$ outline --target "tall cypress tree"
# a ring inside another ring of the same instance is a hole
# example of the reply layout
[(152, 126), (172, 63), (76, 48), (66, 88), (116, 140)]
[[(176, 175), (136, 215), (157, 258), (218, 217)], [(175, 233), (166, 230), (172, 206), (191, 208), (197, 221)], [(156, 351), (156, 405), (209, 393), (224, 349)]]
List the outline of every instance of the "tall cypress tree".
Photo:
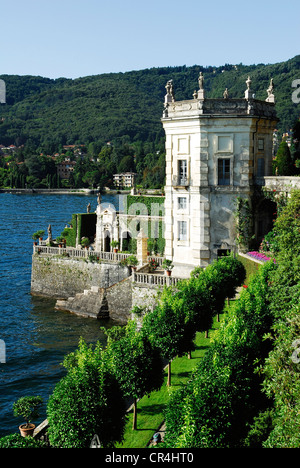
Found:
[(294, 168), (290, 150), (288, 145), (286, 141), (284, 139), (279, 146), (275, 161), (276, 175), (283, 176), (289, 176), (294, 174)]

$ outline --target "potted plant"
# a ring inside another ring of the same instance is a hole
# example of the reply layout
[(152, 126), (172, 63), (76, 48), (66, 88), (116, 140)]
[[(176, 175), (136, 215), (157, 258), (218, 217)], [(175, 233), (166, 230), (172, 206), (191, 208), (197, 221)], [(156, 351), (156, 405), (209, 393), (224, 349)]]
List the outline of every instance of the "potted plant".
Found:
[(81, 245), (85, 248), (89, 248), (88, 247), (90, 244), (89, 239), (86, 237), (82, 237), (81, 241)]
[(44, 230), (40, 230), (36, 232), (32, 235), (32, 238), (35, 242), (36, 245), (38, 243), (36, 242), (39, 238), (41, 241), (43, 237), (45, 232)]
[(171, 271), (174, 265), (173, 265), (171, 260), (165, 259), (164, 259), (162, 263), (162, 267), (166, 272), (167, 276), (170, 276), (171, 275)]
[(119, 242), (115, 240), (112, 240), (111, 243), (112, 248), (113, 246), (114, 252), (115, 253), (117, 253), (119, 244)]
[(152, 240), (148, 240), (147, 244), (148, 250), (148, 256), (152, 254), (153, 250), (154, 244)]
[(130, 255), (127, 259), (127, 265), (131, 266), (134, 269), (136, 269), (136, 267), (138, 264), (138, 260), (135, 255)]
[(64, 237), (62, 236), (58, 236), (56, 239), (56, 241), (59, 245), (60, 248), (64, 246), (63, 245), (65, 241)]
[(151, 258), (153, 259), (150, 259), (149, 264), (149, 268), (150, 272), (151, 272), (155, 271), (158, 267), (158, 264), (155, 259)]
[(39, 417), (39, 409), (42, 405), (43, 401), (42, 397), (38, 396), (26, 396), (22, 397), (13, 404), (13, 409), (15, 417), (23, 417), (27, 423), (19, 425), (19, 429), (22, 436), (26, 437), (33, 434), (34, 430), (36, 426), (31, 421)]

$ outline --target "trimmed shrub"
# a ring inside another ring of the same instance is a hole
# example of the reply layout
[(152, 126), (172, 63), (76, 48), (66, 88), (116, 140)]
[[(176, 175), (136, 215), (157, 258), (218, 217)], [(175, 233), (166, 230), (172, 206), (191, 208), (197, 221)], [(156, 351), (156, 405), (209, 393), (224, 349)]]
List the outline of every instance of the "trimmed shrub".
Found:
[(126, 407), (122, 391), (106, 360), (105, 354), (102, 350), (98, 342), (94, 349), (81, 339), (77, 350), (66, 357), (64, 363), (68, 370), (67, 374), (56, 386), (53, 393), (50, 397), (47, 408), (47, 413), (49, 424), (49, 440), (52, 446), (63, 448), (88, 448), (94, 436), (98, 435), (102, 448), (112, 447), (114, 443), (122, 440), (125, 423)]

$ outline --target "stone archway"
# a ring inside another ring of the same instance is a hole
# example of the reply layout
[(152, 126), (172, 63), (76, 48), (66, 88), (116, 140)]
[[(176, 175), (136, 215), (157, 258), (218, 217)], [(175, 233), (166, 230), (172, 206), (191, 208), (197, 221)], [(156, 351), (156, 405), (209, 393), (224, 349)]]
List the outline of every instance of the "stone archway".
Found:
[(255, 209), (255, 214), (254, 218), (255, 220), (254, 224), (255, 234), (255, 238), (259, 246), (265, 235), (273, 229), (274, 221), (277, 215), (277, 207), (276, 203), (270, 200), (264, 198), (258, 204)]
[(105, 230), (104, 233), (104, 252), (110, 252), (111, 250), (111, 239), (110, 232), (109, 230)]
[(122, 251), (128, 251), (130, 250), (130, 246), (132, 237), (129, 231), (123, 231), (121, 235), (121, 245), (120, 247)]

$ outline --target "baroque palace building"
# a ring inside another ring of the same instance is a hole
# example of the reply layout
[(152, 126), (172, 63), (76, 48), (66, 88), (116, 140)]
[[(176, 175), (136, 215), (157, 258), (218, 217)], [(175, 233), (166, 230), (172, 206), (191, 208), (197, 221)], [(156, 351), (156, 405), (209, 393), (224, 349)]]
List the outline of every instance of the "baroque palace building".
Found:
[[(272, 176), (272, 161), (273, 135), (277, 122), (272, 79), (268, 89), (266, 101), (257, 100), (251, 88), (251, 78), (246, 81), (247, 88), (242, 99), (229, 99), (227, 88), (222, 99), (209, 99), (205, 98), (204, 79), (200, 72), (199, 81), (199, 90), (194, 92), (193, 100), (175, 101), (172, 80), (167, 83), (162, 123), (166, 134), (165, 236), (166, 241), (165, 256), (173, 260), (176, 269), (182, 272), (199, 265), (205, 267), (225, 251), (236, 251), (235, 200), (239, 197), (248, 199), (251, 206), (256, 185), (264, 185), (264, 176)], [(255, 219), (254, 232), (258, 237), (268, 232), (271, 221), (262, 205)]]
[[(261, 201), (261, 206), (253, 206), (257, 187), (264, 185), (264, 176), (272, 176), (273, 135), (278, 121), (276, 114), (272, 79), (267, 92), (266, 101), (257, 100), (251, 86), (251, 78), (247, 79), (244, 97), (239, 99), (231, 99), (226, 88), (222, 99), (206, 99), (205, 94), (204, 78), (201, 72), (198, 80), (199, 90), (195, 91), (191, 100), (175, 101), (172, 79), (167, 83), (162, 122), (166, 137), (166, 175), (164, 217), (165, 257), (172, 260), (174, 267), (174, 276), (188, 276), (191, 270), (196, 266), (204, 267), (219, 256), (228, 251), (236, 251), (236, 241), (235, 202), (238, 197), (249, 200), (251, 209), (255, 213), (253, 231), (258, 239), (272, 228), (272, 217)], [(122, 246), (125, 236), (137, 236), (128, 227), (128, 215), (117, 212), (98, 203), (97, 211), (96, 250), (110, 250), (110, 240), (118, 240)]]

